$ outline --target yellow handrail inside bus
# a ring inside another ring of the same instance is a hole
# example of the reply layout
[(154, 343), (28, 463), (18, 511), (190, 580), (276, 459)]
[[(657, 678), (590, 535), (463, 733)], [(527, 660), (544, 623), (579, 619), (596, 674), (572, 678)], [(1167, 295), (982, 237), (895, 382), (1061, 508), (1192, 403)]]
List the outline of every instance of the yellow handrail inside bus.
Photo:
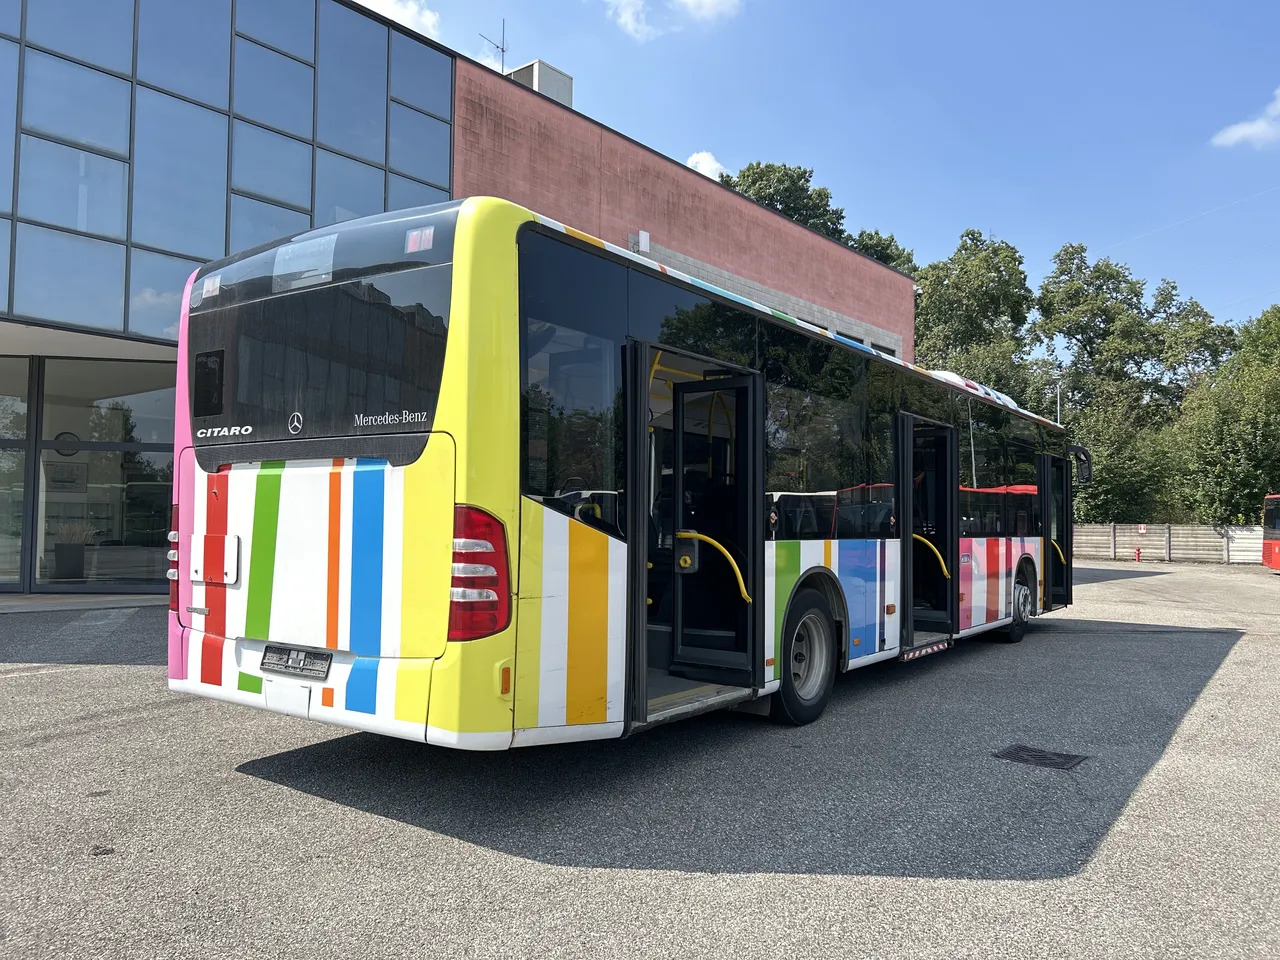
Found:
[(945, 578), (951, 580), (951, 575), (948, 570), (943, 557), (934, 545), (924, 537), (918, 534), (913, 534), (913, 539), (925, 544), (931, 550), (938, 560)]
[(649, 378), (649, 384), (651, 388), (656, 372), (659, 367), (659, 363), (662, 355), (662, 351), (656, 351), (651, 364)]
[(1066, 562), (1064, 554), (1061, 548), (1056, 541), (1050, 538), (1050, 542), (1055, 548), (1064, 566), (1066, 565)]
[(692, 539), (707, 543), (719, 551), (725, 558), (734, 572), (741, 595), (745, 602), (752, 603), (752, 599), (746, 591), (744, 581), (737, 563), (725, 547), (715, 540), (703, 534), (691, 531), (678, 531), (675, 536), (681, 539)]

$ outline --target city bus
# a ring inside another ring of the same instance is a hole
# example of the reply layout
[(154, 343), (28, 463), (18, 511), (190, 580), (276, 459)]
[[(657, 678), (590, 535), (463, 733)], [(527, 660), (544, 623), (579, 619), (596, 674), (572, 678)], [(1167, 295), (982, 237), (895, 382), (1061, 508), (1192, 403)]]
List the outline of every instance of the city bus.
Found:
[(1072, 456), (1084, 481), (1088, 455), (1069, 447), (1063, 429), (997, 392), (952, 374), (928, 371), (654, 262), (501, 199), (478, 197), (320, 227), (202, 267), (188, 280), (180, 317), (168, 657), (170, 689), (381, 734), (476, 751), (627, 736), (668, 720), (738, 706), (796, 726), (819, 717), (839, 674), (890, 659), (912, 660), (981, 633), (1019, 642), (1033, 618), (1072, 601)]
[(1264, 565), (1280, 573), (1280, 493), (1267, 495), (1264, 499), (1263, 508), (1263, 541), (1262, 556)]

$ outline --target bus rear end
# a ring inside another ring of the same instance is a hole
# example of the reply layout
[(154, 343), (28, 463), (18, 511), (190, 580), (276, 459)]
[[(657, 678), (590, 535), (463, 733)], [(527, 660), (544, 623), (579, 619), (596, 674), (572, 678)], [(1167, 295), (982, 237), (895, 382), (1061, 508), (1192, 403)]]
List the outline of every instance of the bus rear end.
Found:
[[(512, 648), (509, 537), (518, 509), (515, 472), (496, 467), (486, 486), (459, 482), (459, 443), (487, 441), (474, 430), (473, 357), (465, 320), (455, 304), (455, 247), (468, 213), (460, 203), (351, 221), (248, 252), (197, 271), (188, 288), (180, 334), (169, 660), (170, 688), (288, 714), (406, 738), (489, 750), (510, 745), (509, 671), (499, 669)], [(494, 381), (502, 380), (501, 358), (490, 357)]]
[(1264, 500), (1263, 513), (1263, 542), (1262, 551), (1263, 564), (1273, 570), (1280, 572), (1280, 493), (1268, 495)]

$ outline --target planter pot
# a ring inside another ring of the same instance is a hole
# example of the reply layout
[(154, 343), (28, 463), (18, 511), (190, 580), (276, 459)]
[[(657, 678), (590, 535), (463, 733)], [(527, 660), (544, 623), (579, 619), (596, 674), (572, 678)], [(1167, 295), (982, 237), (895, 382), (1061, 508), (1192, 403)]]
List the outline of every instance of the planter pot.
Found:
[(85, 545), (73, 543), (59, 543), (54, 546), (55, 561), (52, 579), (59, 580), (74, 580), (83, 579), (85, 564)]

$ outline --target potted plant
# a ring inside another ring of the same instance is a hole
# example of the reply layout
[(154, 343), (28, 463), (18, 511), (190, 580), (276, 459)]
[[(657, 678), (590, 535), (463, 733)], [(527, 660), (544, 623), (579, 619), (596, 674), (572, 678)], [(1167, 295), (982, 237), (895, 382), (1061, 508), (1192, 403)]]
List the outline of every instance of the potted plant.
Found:
[(96, 533), (95, 525), (85, 520), (72, 520), (54, 524), (54, 535), (56, 540), (54, 549), (55, 559), (53, 579), (60, 580), (76, 580), (84, 578), (85, 558), (85, 548), (92, 540)]

